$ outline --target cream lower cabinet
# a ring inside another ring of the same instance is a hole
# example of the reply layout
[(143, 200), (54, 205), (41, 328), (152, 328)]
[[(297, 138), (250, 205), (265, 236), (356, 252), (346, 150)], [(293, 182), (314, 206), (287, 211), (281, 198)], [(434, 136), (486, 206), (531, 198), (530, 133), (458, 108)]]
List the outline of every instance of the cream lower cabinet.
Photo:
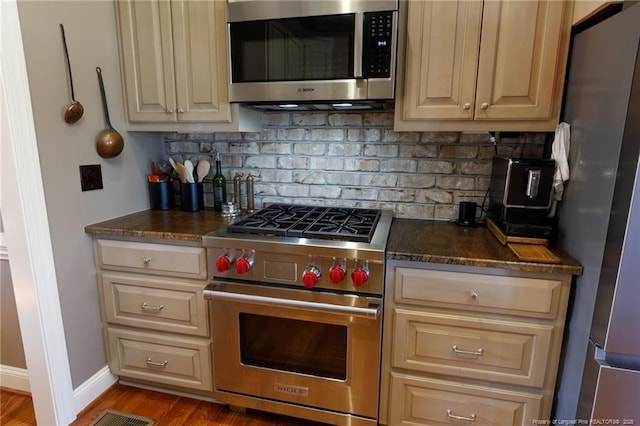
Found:
[(552, 403), (571, 279), (570, 275), (535, 274), (489, 268), (458, 268), (438, 269), (438, 265), (417, 262), (391, 261), (388, 265), (386, 281), (381, 395), (381, 423), (388, 425), (455, 425), (464, 424), (506, 426), (521, 426), (535, 424), (535, 420), (549, 419)]
[(204, 247), (197, 247), (102, 239), (97, 239), (94, 243), (98, 276), (98, 282), (107, 358), (111, 371), (125, 381), (195, 396), (212, 398), (213, 384), (211, 341), (208, 306), (203, 296), (203, 290), (207, 282), (206, 255)]
[(231, 104), (228, 98), (227, 42), (225, 10), (226, 4), (225, 0), (206, 1), (184, 0), (115, 0), (123, 87), (128, 125), (128, 130), (159, 131), (185, 131), (208, 130), (214, 131), (255, 130), (259, 127), (260, 114)]
[(397, 91), (394, 127), (397, 131), (551, 131), (558, 125), (568, 51), (573, 5), (573, 1), (452, 0), (448, 1), (416, 0), (401, 3), (401, 19), (406, 19), (407, 25), (400, 25)]

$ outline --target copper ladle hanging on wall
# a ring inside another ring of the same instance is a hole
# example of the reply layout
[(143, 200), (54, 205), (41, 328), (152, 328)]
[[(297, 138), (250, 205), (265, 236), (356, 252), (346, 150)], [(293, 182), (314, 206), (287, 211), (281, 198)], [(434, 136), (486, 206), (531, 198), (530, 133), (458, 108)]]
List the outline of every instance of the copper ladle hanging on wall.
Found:
[(124, 142), (120, 133), (113, 128), (110, 122), (102, 74), (101, 68), (97, 66), (96, 70), (99, 82), (103, 108), (107, 127), (99, 133), (96, 139), (96, 148), (99, 155), (104, 158), (110, 158), (118, 156), (123, 151)]
[(82, 105), (77, 101), (75, 99), (74, 89), (69, 56), (66, 40), (64, 28), (62, 24), (60, 24), (60, 27), (62, 35), (64, 49), (68, 70), (69, 79), (71, 91), (71, 97), (73, 102), (68, 106), (65, 112), (64, 117), (65, 123), (72, 124), (78, 121), (83, 115), (84, 109)]

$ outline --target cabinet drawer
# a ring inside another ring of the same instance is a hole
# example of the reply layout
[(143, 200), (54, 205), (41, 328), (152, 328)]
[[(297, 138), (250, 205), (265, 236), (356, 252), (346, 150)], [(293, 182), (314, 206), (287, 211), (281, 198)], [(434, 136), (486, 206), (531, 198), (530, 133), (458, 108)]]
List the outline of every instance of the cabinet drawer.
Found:
[(545, 318), (555, 318), (559, 310), (562, 291), (562, 281), (552, 280), (465, 273), (404, 268), (396, 268), (395, 302), (406, 304), (445, 307), (478, 311), (502, 313)]
[(207, 339), (176, 336), (166, 336), (114, 328), (108, 328), (107, 335), (110, 357), (110, 366), (113, 374), (126, 377), (197, 390), (212, 391), (211, 341)]
[(192, 247), (124, 241), (106, 240), (97, 240), (97, 255), (99, 267), (103, 269), (110, 269), (130, 271), (203, 279), (207, 279), (206, 262), (206, 250), (201, 247)]
[(539, 387), (543, 386), (546, 372), (553, 331), (553, 326), (503, 320), (395, 309), (394, 314), (394, 324), (393, 367), (481, 380), (489, 380), (502, 383)]
[(108, 273), (102, 273), (101, 287), (106, 321), (110, 323), (169, 332), (173, 332), (199, 336), (209, 336), (209, 326), (207, 304), (203, 296), (204, 282), (190, 282), (126, 274)]
[(389, 424), (394, 426), (405, 425), (449, 425), (472, 424), (476, 426), (522, 426), (535, 424), (535, 420), (540, 418), (542, 395), (462, 383), (391, 373), (391, 397), (389, 413)]

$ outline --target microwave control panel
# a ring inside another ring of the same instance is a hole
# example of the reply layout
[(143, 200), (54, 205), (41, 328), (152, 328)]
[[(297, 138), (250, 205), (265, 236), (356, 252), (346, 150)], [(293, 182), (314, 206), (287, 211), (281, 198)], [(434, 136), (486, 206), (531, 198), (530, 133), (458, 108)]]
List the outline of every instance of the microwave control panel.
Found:
[(393, 24), (393, 16), (394, 12), (373, 12), (364, 14), (364, 34), (363, 57), (363, 70), (365, 78), (389, 78), (391, 74), (391, 70)]

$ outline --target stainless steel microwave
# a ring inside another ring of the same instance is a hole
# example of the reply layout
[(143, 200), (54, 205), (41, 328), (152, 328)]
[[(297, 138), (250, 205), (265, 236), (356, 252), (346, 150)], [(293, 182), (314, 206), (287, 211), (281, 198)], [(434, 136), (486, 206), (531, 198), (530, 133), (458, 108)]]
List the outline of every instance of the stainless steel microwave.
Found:
[(398, 0), (324, 0), (320, 1), (298, 0), (230, 0), (227, 6), (230, 74), (229, 94), (231, 102), (252, 103), (281, 103), (281, 107), (287, 107), (282, 103), (311, 102), (348, 106), (352, 102), (390, 99), (394, 97), (397, 39)]

